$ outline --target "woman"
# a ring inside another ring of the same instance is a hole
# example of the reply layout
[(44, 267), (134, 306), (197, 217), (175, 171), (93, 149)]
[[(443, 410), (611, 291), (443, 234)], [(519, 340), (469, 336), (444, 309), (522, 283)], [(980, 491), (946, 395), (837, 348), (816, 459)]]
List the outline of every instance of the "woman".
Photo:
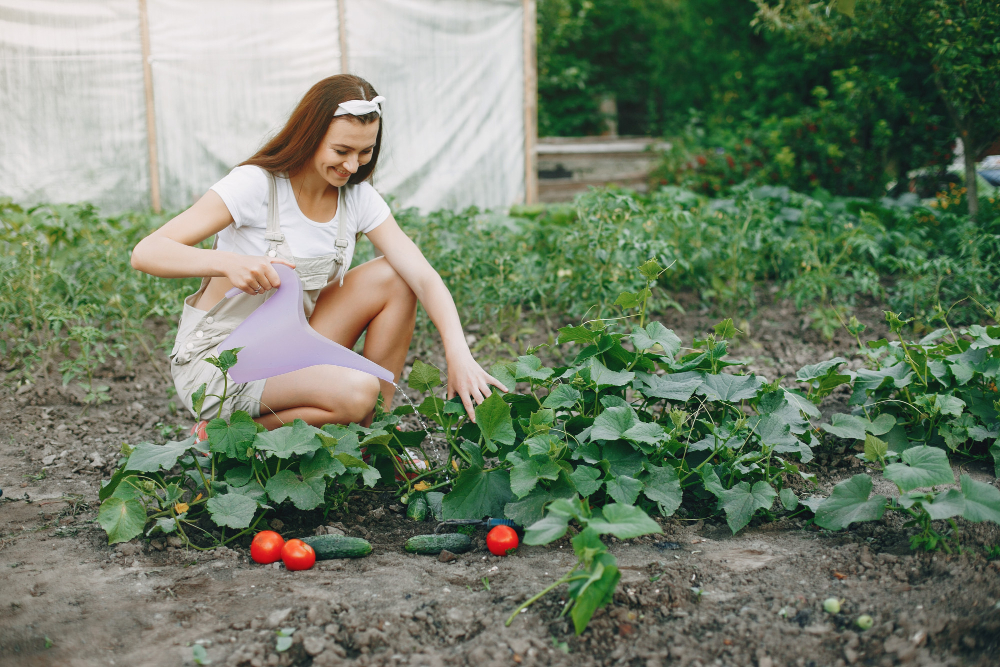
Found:
[[(366, 330), (363, 355), (392, 372), (398, 381), (414, 329), (417, 299), (421, 302), (440, 333), (446, 353), (449, 398), (458, 394), (472, 420), (475, 406), (490, 394), (490, 385), (507, 390), (477, 364), (468, 348), (454, 302), (444, 283), (412, 241), (400, 230), (387, 205), (369, 183), (382, 147), (381, 98), (367, 81), (352, 75), (336, 75), (318, 82), (303, 98), (282, 130), (252, 157), (211, 188), (198, 202), (141, 241), (132, 252), (132, 267), (161, 278), (203, 277), (200, 290), (186, 299), (171, 359), (171, 370), (179, 397), (193, 414), (192, 394), (205, 382), (210, 394), (222, 394), (222, 375), (203, 359), (218, 352), (218, 344), (281, 283), (273, 263), (283, 263), (295, 269), (304, 286), (304, 310), (314, 330), (349, 349)], [(317, 426), (327, 423), (371, 422), (379, 390), (390, 406), (395, 386), (359, 371), (324, 364), (263, 380), (230, 386), (223, 415), (242, 409), (269, 430), (298, 418)], [(359, 234), (364, 233), (383, 256), (348, 271)], [(218, 398), (208, 397), (202, 409), (208, 415), (218, 409)], [(212, 250), (193, 247), (213, 234), (218, 236)], [(223, 295), (234, 286), (243, 292), (228, 300)]]

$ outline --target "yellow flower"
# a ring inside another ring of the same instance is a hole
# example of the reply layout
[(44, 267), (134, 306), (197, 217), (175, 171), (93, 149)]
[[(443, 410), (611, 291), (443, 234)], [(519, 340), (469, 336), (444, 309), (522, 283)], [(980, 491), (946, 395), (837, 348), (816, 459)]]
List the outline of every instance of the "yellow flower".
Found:
[(421, 481), (414, 485), (414, 489), (418, 491), (424, 491), (430, 488), (430, 485), (425, 481)]
[(174, 508), (174, 512), (179, 515), (184, 513), (188, 511), (189, 507), (187, 503), (180, 502), (175, 504)]

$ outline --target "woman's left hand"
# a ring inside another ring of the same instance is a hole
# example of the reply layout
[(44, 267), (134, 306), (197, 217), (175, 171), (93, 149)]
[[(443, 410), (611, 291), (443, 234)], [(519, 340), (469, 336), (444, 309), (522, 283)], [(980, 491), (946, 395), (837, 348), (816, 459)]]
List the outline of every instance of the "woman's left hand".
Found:
[(475, 406), (482, 403), (491, 394), (490, 385), (494, 386), (505, 392), (510, 391), (501, 382), (484, 371), (472, 356), (471, 352), (467, 350), (455, 353), (455, 358), (447, 356), (448, 381), (447, 388), (447, 397), (450, 399), (457, 395), (461, 398), (463, 404), (471, 421), (475, 423)]

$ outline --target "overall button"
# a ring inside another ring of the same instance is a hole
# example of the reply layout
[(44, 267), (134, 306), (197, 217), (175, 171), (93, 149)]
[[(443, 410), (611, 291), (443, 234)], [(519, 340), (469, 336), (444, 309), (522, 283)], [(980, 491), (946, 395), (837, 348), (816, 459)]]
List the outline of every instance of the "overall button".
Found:
[(194, 344), (190, 342), (186, 344), (186, 348), (190, 350), (191, 349), (193, 349), (194, 345)]
[(215, 321), (213, 317), (210, 316), (206, 318), (206, 322), (207, 324), (211, 324)]
[(201, 338), (204, 336), (204, 332), (200, 330), (198, 331), (197, 331), (195, 335), (199, 338)]
[(266, 254), (271, 257), (276, 257), (276, 252), (275, 250), (271, 250)]

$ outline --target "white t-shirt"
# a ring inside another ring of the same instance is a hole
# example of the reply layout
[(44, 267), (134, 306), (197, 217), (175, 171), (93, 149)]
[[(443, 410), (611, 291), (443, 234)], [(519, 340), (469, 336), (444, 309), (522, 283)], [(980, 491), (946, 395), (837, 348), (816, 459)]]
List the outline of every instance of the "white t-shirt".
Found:
[[(355, 236), (357, 232), (368, 233), (388, 218), (391, 212), (387, 204), (368, 182), (343, 186), (339, 189), (340, 197), (334, 218), (327, 222), (316, 222), (306, 217), (299, 208), (287, 176), (276, 174), (277, 196), (280, 226), (294, 257), (309, 258), (335, 253), (338, 224), (347, 224), (347, 242), (346, 255), (349, 266), (355, 249)], [(253, 256), (265, 256), (268, 246), (265, 236), (267, 223), (268, 185), (266, 174), (259, 166), (245, 165), (236, 168), (210, 188), (222, 197), (235, 222), (218, 233), (218, 249)]]

